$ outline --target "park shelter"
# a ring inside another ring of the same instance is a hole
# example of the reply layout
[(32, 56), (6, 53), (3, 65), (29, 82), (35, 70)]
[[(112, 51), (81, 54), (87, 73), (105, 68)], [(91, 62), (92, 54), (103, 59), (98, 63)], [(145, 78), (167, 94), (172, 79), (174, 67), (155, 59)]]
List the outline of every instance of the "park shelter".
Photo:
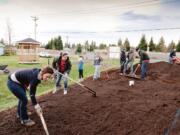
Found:
[(28, 63), (30, 64), (39, 63), (38, 49), (40, 48), (40, 42), (37, 41), (31, 38), (28, 38), (17, 42), (18, 46), (18, 53), (19, 59), (19, 63), (24, 63), (28, 64)]
[(0, 55), (4, 55), (4, 53), (5, 45), (1, 43), (0, 44)]

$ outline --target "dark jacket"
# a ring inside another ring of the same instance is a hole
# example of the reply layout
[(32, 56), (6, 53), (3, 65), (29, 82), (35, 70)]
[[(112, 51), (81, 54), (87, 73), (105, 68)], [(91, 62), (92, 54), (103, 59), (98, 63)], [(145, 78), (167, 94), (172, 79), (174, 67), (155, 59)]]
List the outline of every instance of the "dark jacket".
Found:
[[(58, 70), (60, 72), (61, 71), (61, 67), (59, 66), (62, 59), (62, 57), (61, 55), (58, 59), (54, 60), (52, 64), (53, 68)], [(65, 72), (63, 73), (68, 73), (69, 74), (72, 66), (70, 61), (69, 58), (69, 56), (66, 61)]]
[(32, 69), (17, 71), (15, 74), (16, 79), (19, 81), (21, 86), (25, 89), (27, 89), (28, 85), (30, 88), (30, 97), (33, 104), (34, 105), (38, 104), (37, 103), (35, 95), (36, 93), (36, 89), (39, 83), (40, 83), (42, 82), (38, 79), (38, 75), (41, 70), (36, 68)]
[(126, 62), (126, 54), (124, 50), (122, 52), (121, 50), (120, 59), (120, 63), (125, 62)]
[(140, 60), (140, 64), (142, 64), (143, 61), (150, 60), (150, 59), (147, 53), (143, 51), (139, 51)]
[(174, 51), (171, 51), (169, 56), (172, 58), (176, 56), (176, 51), (172, 50)]

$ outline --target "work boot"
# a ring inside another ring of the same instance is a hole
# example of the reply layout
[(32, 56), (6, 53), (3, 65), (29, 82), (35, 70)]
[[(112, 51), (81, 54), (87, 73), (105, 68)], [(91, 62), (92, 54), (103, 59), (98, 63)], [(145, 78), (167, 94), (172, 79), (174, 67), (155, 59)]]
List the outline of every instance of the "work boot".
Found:
[(28, 127), (35, 125), (35, 122), (30, 119), (26, 120), (21, 120), (21, 124), (26, 126), (30, 126)]
[(68, 90), (64, 89), (64, 95), (67, 95), (67, 91)]
[[(20, 119), (20, 117), (18, 113), (17, 112), (16, 118), (19, 119)], [(29, 111), (28, 114), (30, 117), (32, 114), (32, 112)]]

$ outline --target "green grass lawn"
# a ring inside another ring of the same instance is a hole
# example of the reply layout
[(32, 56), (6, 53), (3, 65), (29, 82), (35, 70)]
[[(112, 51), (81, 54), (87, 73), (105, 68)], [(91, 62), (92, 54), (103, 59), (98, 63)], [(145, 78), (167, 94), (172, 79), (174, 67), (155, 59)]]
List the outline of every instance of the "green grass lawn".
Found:
[[(1, 75), (0, 73), (0, 111), (14, 106), (17, 104), (17, 100), (8, 89), (7, 86), (7, 79), (8, 75)], [(36, 67), (40, 68), (43, 67), (47, 65), (48, 65), (48, 59), (46, 58), (40, 58), (40, 63), (38, 64), (18, 64), (18, 57), (16, 56), (0, 56), (0, 65), (3, 64), (7, 64), (9, 69), (32, 68)], [(55, 86), (54, 81), (51, 81), (47, 82), (43, 82), (39, 85), (37, 89), (37, 93), (38, 95), (42, 95), (44, 93), (51, 91), (54, 87)], [(87, 77), (91, 75), (93, 75), (94, 69), (92, 62), (87, 62), (89, 63), (85, 63), (84, 72), (84, 76)], [(108, 64), (108, 66), (102, 69), (108, 68), (115, 67), (119, 66), (119, 60), (105, 60), (104, 63), (107, 64)], [(78, 80), (78, 75), (77, 66), (78, 65), (74, 64), (72, 66), (71, 74), (70, 72), (70, 77), (74, 79), (74, 80)], [(52, 58), (50, 58), (50, 63), (52, 62)], [(74, 57), (72, 62), (73, 63), (74, 63)], [(69, 83), (72, 84), (72, 82)]]

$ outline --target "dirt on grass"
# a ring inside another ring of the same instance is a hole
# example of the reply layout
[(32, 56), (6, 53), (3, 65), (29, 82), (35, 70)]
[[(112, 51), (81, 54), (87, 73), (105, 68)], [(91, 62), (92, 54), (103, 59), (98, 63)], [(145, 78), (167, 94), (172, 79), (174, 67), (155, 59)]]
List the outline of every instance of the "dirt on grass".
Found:
[[(164, 135), (164, 130), (170, 126), (174, 118), (175, 113), (180, 108), (180, 65), (173, 65), (163, 62), (149, 64), (148, 76), (146, 81), (136, 80), (135, 78), (135, 84), (133, 87), (129, 87), (129, 80), (133, 79), (119, 75), (119, 70), (115, 69), (103, 72), (100, 80), (94, 81), (93, 82), (92, 77), (87, 78), (83, 83), (97, 92), (97, 97), (92, 97), (90, 93), (89, 93), (81, 87), (75, 84), (69, 87), (68, 95), (64, 96), (62, 90), (54, 95), (50, 93), (47, 94), (38, 98), (38, 100), (43, 109), (44, 115), (50, 134), (51, 135)], [(29, 117), (36, 122), (36, 125), (32, 127), (25, 127), (20, 124), (19, 120), (16, 119), (16, 108), (11, 109), (0, 113), (0, 135), (45, 135), (41, 122), (39, 118), (34, 111), (33, 107), (29, 105), (29, 110), (34, 113)], [(178, 120), (176, 127), (169, 132), (169, 135), (180, 135), (180, 120)], [(107, 72), (110, 78), (108, 79)]]

